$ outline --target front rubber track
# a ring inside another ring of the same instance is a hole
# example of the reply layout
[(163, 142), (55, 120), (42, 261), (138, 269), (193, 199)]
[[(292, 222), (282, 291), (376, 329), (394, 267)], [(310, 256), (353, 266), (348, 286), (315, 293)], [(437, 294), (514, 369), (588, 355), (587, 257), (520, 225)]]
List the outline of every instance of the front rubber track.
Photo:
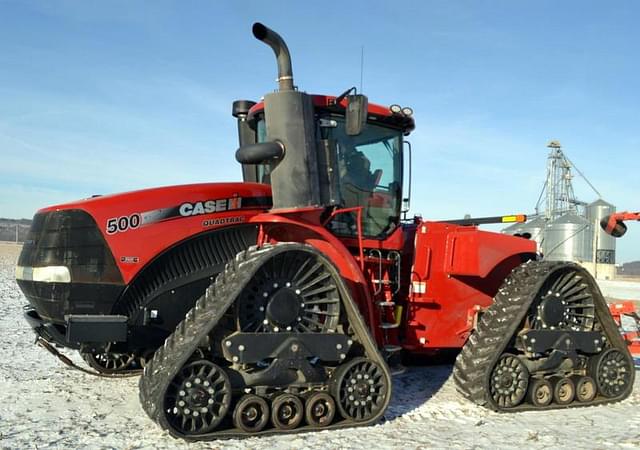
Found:
[[(150, 418), (175, 437), (191, 441), (235, 438), (341, 428), (373, 424), (382, 416), (387, 407), (391, 397), (391, 374), (351, 296), (350, 292), (332, 263), (312, 246), (295, 243), (280, 243), (258, 247), (253, 247), (239, 253), (226, 267), (164, 343), (155, 353), (153, 358), (146, 365), (139, 383), (140, 390), (139, 397), (143, 408)], [(345, 420), (330, 426), (320, 428), (305, 426), (290, 430), (282, 430), (272, 429), (249, 435), (236, 429), (224, 430), (198, 435), (185, 435), (172, 428), (167, 420), (163, 409), (165, 393), (174, 377), (202, 342), (214, 328), (263, 263), (280, 253), (293, 250), (298, 251), (303, 250), (314, 254), (325, 261), (327, 269), (332, 273), (339, 290), (344, 310), (357, 339), (363, 346), (367, 357), (380, 365), (387, 380), (389, 391), (384, 406), (378, 414), (369, 420), (357, 423)]]
[(580, 272), (585, 282), (589, 284), (593, 294), (597, 321), (601, 324), (603, 332), (612, 346), (630, 357), (628, 350), (618, 331), (617, 327), (610, 314), (606, 303), (595, 281), (584, 268), (574, 263), (545, 261), (528, 261), (515, 268), (505, 280), (495, 297), (492, 305), (486, 309), (455, 362), (453, 376), (457, 390), (464, 396), (479, 405), (501, 412), (512, 412), (532, 410), (545, 410), (610, 403), (622, 400), (630, 395), (633, 384), (633, 373), (629, 389), (619, 396), (611, 398), (598, 398), (590, 402), (574, 402), (568, 405), (551, 404), (543, 407), (537, 407), (524, 403), (512, 408), (502, 408), (491, 399), (489, 386), (491, 373), (498, 359), (503, 353), (514, 335), (518, 332), (529, 309), (546, 281), (554, 272), (568, 268)]

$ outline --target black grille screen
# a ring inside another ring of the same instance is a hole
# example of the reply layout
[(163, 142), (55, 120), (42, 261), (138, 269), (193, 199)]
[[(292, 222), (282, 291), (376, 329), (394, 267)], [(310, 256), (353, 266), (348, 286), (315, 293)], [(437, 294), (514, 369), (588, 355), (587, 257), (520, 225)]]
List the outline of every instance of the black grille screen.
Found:
[[(201, 234), (191, 238), (178, 244), (161, 255), (147, 267), (130, 285), (127, 291), (120, 300), (115, 310), (117, 314), (126, 314), (131, 317), (140, 311), (140, 307), (165, 291), (199, 280), (204, 279), (223, 270), (226, 263), (241, 251), (256, 243), (257, 237), (257, 226), (240, 226), (227, 228)], [(203, 293), (199, 293), (193, 300), (192, 304)]]

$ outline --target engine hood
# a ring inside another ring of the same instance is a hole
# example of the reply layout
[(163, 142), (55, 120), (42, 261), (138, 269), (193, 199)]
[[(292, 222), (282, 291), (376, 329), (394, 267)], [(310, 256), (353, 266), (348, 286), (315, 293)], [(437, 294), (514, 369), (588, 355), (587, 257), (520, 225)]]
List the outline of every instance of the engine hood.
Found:
[(89, 212), (132, 204), (139, 208), (157, 208), (167, 204), (167, 202), (196, 201), (206, 201), (208, 196), (212, 199), (217, 196), (228, 197), (238, 196), (244, 198), (262, 197), (271, 199), (271, 190), (269, 185), (254, 183), (239, 183), (205, 183), (169, 186), (152, 188), (105, 195), (100, 195), (80, 200), (46, 207), (39, 210), (38, 213), (74, 209), (79, 209)]
[[(271, 208), (271, 191), (269, 185), (253, 183), (203, 183), (196, 184), (162, 187), (95, 197), (45, 208), (38, 211), (34, 219), (46, 219), (51, 233), (58, 235), (64, 229), (65, 241), (81, 239), (90, 231), (104, 240), (104, 246), (113, 256), (125, 283), (129, 282), (139, 270), (163, 252), (184, 240), (203, 233), (211, 232), (224, 227), (241, 225), (248, 222), (249, 218)], [(78, 226), (76, 216), (84, 218), (88, 225)], [(58, 238), (55, 251), (62, 245)], [(45, 245), (40, 242), (33, 245)]]

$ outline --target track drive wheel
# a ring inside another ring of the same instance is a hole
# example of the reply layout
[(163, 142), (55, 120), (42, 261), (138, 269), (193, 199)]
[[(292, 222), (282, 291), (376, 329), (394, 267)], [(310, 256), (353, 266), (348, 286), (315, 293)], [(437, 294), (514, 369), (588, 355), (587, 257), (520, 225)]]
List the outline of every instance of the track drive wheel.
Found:
[(574, 382), (571, 378), (565, 377), (558, 377), (554, 382), (553, 396), (556, 404), (561, 405), (568, 405), (574, 400), (576, 391)]
[(252, 332), (314, 332), (319, 333), (336, 332), (340, 317), (340, 297), (336, 281), (327, 262), (314, 253), (296, 249), (290, 251), (279, 253), (263, 264), (243, 290), (236, 303), (238, 325), (239, 331)]
[(283, 430), (289, 430), (294, 429), (299, 426), (302, 421), (304, 414), (304, 409), (302, 401), (296, 396), (292, 394), (281, 394), (272, 403), (272, 422), (275, 428)]
[(593, 373), (595, 377), (599, 392), (603, 395), (610, 398), (618, 396), (627, 391), (630, 386), (633, 374), (634, 368), (629, 359), (621, 352), (617, 349), (611, 347), (595, 357), (592, 361)]
[(256, 433), (262, 430), (267, 424), (269, 420), (269, 407), (266, 401), (261, 397), (251, 394), (245, 394), (238, 402), (233, 413), (233, 421), (235, 426), (246, 433)]
[(523, 362), (517, 356), (506, 353), (500, 357), (491, 374), (490, 387), (493, 400), (500, 406), (506, 408), (510, 408), (519, 405), (526, 395), (529, 379), (529, 372)]
[(568, 266), (555, 272), (549, 276), (537, 298), (536, 303), (530, 311), (530, 322), (533, 329), (563, 329), (579, 331), (591, 331), (595, 323), (595, 314), (594, 293), (585, 279), (585, 275), (576, 267)]
[(541, 378), (533, 378), (530, 383), (527, 396), (529, 402), (536, 407), (541, 407), (548, 406), (553, 399), (553, 386), (547, 379)]
[(336, 371), (332, 385), (332, 392), (337, 401), (338, 410), (345, 419), (357, 422), (366, 421), (377, 415), (384, 406), (386, 397), (389, 390), (389, 381), (380, 366), (374, 361), (359, 357), (348, 362), (339, 367)]
[(330, 425), (335, 417), (336, 407), (335, 402), (332, 396), (325, 392), (316, 392), (307, 399), (305, 409), (305, 416), (308, 424), (315, 427), (324, 427)]

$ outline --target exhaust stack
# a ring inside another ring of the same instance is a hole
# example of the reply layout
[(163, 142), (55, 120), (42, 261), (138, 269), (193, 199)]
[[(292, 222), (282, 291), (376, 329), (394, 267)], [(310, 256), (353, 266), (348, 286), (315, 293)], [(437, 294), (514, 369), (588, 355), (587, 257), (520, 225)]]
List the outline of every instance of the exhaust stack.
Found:
[(261, 23), (257, 22), (252, 26), (252, 31), (255, 38), (263, 42), (272, 48), (276, 56), (278, 69), (278, 82), (280, 91), (294, 91), (291, 57), (287, 46), (281, 36)]
[(260, 23), (254, 23), (252, 30), (255, 37), (272, 48), (277, 58), (279, 89), (264, 96), (264, 113), (266, 125), (266, 141), (242, 146), (236, 153), (236, 159), (243, 164), (268, 164), (270, 168), (270, 182), (272, 189), (273, 209), (294, 209), (320, 206), (321, 201), (317, 157), (318, 152), (315, 131), (314, 109), (311, 96), (294, 89), (290, 54), (284, 40), (276, 33)]

